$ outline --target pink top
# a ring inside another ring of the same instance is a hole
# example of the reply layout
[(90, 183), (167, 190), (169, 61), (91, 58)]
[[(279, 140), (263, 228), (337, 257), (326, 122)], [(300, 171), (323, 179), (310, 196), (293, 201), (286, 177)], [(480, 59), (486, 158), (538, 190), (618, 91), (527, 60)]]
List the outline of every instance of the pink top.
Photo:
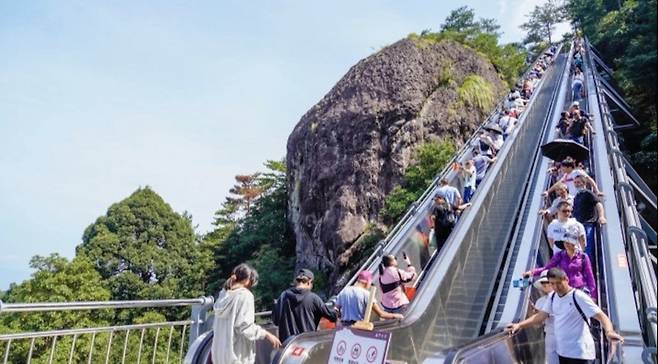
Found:
[[(405, 271), (392, 266), (384, 269), (384, 273), (380, 276), (380, 282), (386, 284), (393, 283), (399, 281), (401, 277), (404, 282), (415, 278), (416, 272), (414, 266), (409, 266)], [(409, 303), (409, 301), (406, 295), (403, 291), (403, 286), (399, 286), (391, 291), (382, 294), (381, 301), (382, 305), (390, 309), (394, 309)]]

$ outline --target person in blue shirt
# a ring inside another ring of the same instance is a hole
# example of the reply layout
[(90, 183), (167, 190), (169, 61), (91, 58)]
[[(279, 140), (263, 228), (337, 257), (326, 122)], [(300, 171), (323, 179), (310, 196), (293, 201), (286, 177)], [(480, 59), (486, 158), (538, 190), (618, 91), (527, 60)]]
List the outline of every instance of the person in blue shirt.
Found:
[(458, 189), (450, 185), (447, 179), (443, 178), (439, 182), (440, 186), (436, 193), (440, 195), (455, 209), (462, 204), (462, 198), (460, 193)]
[[(340, 312), (340, 321), (343, 326), (351, 326), (357, 321), (364, 320), (366, 310), (369, 299), (369, 291), (372, 281), (372, 273), (368, 271), (361, 271), (357, 277), (357, 281), (354, 285), (347, 287), (337, 296), (336, 305)], [(395, 313), (389, 313), (383, 310), (376, 301), (373, 304), (373, 310), (381, 319), (402, 319), (403, 315)]]

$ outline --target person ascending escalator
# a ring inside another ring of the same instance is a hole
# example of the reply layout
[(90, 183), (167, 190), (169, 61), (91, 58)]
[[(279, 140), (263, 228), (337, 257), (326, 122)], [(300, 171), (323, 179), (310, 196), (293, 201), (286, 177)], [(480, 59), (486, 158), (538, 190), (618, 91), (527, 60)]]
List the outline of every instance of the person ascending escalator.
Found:
[(409, 304), (409, 300), (404, 291), (404, 284), (412, 281), (416, 276), (416, 270), (412, 265), (410, 259), (405, 255), (404, 259), (407, 266), (404, 270), (398, 268), (398, 263), (395, 255), (384, 255), (379, 268), (379, 281), (382, 291), (381, 304), (386, 312), (403, 314)]

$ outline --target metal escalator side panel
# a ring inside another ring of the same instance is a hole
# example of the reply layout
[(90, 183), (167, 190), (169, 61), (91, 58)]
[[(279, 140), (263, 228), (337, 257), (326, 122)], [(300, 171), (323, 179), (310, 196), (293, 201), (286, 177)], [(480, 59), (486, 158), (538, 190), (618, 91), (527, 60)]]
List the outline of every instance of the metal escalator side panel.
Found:
[(191, 343), (186, 355), (183, 361), (184, 364), (206, 364), (210, 355), (211, 348), (213, 335), (213, 331), (211, 330), (204, 333), (199, 336)]
[(444, 355), (437, 355), (429, 358), (422, 364), (446, 364), (461, 363), (478, 364), (501, 363), (541, 363), (545, 362), (545, 352), (537, 349), (539, 343), (543, 344), (544, 338), (544, 334), (542, 329), (538, 327), (524, 329), (514, 335), (510, 335), (502, 330), (496, 330), (494, 333), (485, 335), (461, 347), (455, 348)]

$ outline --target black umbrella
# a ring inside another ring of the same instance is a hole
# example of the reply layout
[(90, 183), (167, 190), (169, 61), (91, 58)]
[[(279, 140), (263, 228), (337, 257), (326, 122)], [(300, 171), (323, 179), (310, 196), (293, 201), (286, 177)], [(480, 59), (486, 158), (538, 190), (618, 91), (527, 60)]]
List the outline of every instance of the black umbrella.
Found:
[(541, 146), (542, 155), (556, 161), (561, 161), (569, 157), (573, 158), (576, 161), (582, 161), (587, 159), (589, 155), (589, 149), (583, 145), (572, 140), (562, 139), (556, 139), (551, 142), (545, 144)]
[(484, 130), (494, 133), (503, 135), (501, 134), (505, 133), (503, 131), (498, 125), (494, 124), (490, 124), (488, 125), (483, 127)]

